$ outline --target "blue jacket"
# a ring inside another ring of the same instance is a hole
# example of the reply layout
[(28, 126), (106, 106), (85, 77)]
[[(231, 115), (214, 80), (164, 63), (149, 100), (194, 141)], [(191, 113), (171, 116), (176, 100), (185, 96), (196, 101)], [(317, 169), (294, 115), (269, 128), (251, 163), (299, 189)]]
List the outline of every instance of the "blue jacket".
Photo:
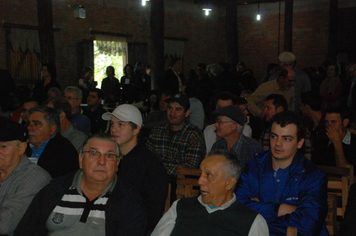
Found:
[[(287, 180), (279, 200), (276, 200), (274, 181), (274, 174), (272, 166), (272, 159), (270, 151), (262, 153), (256, 153), (254, 159), (250, 160), (241, 176), (236, 192), (236, 198), (251, 208), (259, 212), (265, 219), (269, 227), (270, 235), (286, 235), (286, 230), (289, 225), (298, 228), (298, 235), (329, 235), (324, 223), (327, 213), (327, 177), (310, 161), (303, 156), (298, 152), (295, 156), (286, 175)], [(278, 217), (278, 209), (280, 204), (287, 204), (297, 206), (295, 212)], [(253, 198), (259, 198), (259, 202), (250, 200)]]

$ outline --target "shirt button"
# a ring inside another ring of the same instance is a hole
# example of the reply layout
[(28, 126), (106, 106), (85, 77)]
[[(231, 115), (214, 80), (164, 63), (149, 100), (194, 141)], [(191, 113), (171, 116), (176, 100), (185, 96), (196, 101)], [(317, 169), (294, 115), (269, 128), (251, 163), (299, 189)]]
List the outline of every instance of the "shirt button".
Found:
[(277, 182), (280, 182), (280, 179), (277, 179)]

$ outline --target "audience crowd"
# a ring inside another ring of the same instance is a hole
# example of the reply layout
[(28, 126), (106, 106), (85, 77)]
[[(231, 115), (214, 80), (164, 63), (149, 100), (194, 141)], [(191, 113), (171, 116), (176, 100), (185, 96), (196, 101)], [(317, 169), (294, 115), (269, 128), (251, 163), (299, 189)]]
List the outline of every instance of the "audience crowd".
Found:
[[(169, 69), (153, 82), (141, 62), (125, 65), (124, 74), (119, 80), (115, 76), (115, 67), (109, 66), (106, 70), (107, 77), (103, 79), (101, 88), (97, 88), (93, 76), (93, 69), (86, 65), (77, 85), (69, 86), (62, 90), (56, 79), (56, 67), (47, 63), (42, 66), (42, 80), (37, 83), (29, 96), (13, 99), (17, 105), (11, 111), (9, 104), (0, 104), (0, 235), (214, 235), (286, 235), (287, 227), (296, 227), (299, 235), (329, 235), (325, 225), (327, 210), (327, 178), (317, 165), (341, 167), (356, 166), (356, 135), (355, 131), (356, 101), (356, 61), (346, 67), (348, 73), (339, 73), (338, 64), (330, 61), (323, 62), (323, 78), (317, 78), (316, 70), (297, 68), (297, 59), (291, 51), (279, 54), (279, 64), (271, 63), (267, 65), (267, 73), (259, 84), (250, 69), (242, 62), (232, 66), (225, 63), (213, 64), (198, 63), (186, 79), (183, 74), (181, 58), (172, 58)], [(180, 165), (192, 169), (200, 169), (200, 196), (176, 200), (177, 170)], [(340, 235), (355, 235), (355, 230), (352, 225), (356, 220), (355, 187), (353, 185), (344, 219), (340, 226)]]

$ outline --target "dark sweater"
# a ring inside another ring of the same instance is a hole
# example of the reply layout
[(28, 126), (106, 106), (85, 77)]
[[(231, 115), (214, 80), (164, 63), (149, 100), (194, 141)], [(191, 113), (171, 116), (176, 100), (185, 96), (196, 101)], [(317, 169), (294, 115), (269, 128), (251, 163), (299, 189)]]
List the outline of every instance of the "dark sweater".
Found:
[(119, 165), (118, 174), (120, 177), (124, 178), (134, 186), (140, 194), (144, 202), (147, 211), (148, 225), (148, 230), (152, 231), (162, 216), (165, 206), (165, 201), (167, 197), (168, 189), (168, 179), (165, 168), (156, 155), (152, 152), (143, 144), (139, 143), (122, 159)]
[(176, 223), (171, 235), (173, 236), (178, 235), (187, 236), (192, 235), (217, 236), (248, 235), (251, 227), (258, 213), (236, 200), (232, 205), (224, 210), (218, 210), (209, 214), (204, 206), (195, 198), (184, 198), (180, 199), (177, 205), (177, 216)]

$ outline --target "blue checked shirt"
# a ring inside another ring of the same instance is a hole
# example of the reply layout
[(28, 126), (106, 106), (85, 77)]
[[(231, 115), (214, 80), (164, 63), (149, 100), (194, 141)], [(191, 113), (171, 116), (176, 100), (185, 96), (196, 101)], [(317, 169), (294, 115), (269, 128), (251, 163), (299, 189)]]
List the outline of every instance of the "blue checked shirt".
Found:
[(206, 148), (203, 133), (199, 129), (194, 126), (190, 124), (184, 124), (178, 132), (170, 139), (169, 124), (164, 124), (154, 127), (152, 130), (146, 145), (152, 152), (156, 153), (164, 165), (167, 171), (167, 174), (177, 176), (177, 165), (184, 165), (185, 167), (194, 169), (199, 168), (199, 166), (206, 153)]

